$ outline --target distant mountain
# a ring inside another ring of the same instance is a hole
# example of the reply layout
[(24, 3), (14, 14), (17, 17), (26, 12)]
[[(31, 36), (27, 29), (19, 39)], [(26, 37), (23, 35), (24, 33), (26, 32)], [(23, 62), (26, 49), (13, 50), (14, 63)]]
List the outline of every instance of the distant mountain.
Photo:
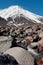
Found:
[[(15, 22), (18, 23), (30, 23), (28, 24), (33, 23), (41, 23), (42, 25), (43, 21), (43, 17), (30, 12), (30, 11), (24, 9), (19, 6), (11, 6), (11, 7), (1, 10), (0, 11), (0, 20), (2, 16), (3, 19), (1, 20), (0, 21), (2, 24), (5, 22), (10, 21), (9, 24), (12, 24), (12, 22), (15, 23)], [(3, 22), (3, 23), (1, 22), (2, 20)]]

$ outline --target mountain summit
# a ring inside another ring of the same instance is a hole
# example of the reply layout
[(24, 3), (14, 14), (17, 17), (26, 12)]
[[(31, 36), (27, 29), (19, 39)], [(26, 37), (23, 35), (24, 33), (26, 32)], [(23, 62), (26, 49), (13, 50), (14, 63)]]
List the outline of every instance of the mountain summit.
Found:
[(7, 21), (7, 18), (12, 17), (12, 18), (16, 18), (18, 15), (20, 17), (22, 14), (22, 17), (26, 18), (27, 20), (31, 19), (35, 24), (35, 22), (38, 23), (42, 23), (41, 17), (43, 20), (43, 17), (30, 12), (30, 11), (24, 9), (19, 6), (11, 6), (5, 9), (1, 10), (0, 11), (0, 16), (6, 19)]

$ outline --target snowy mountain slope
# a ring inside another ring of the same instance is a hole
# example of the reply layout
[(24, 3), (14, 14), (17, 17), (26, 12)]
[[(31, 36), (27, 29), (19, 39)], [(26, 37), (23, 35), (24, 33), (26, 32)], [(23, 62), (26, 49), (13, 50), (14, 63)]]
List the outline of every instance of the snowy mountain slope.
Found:
[(0, 11), (0, 16), (6, 19), (9, 17), (15, 18), (14, 17), (22, 15), (21, 14), (27, 19), (35, 20), (32, 22), (36, 21), (36, 23), (43, 23), (37, 18), (43, 17), (32, 13), (29, 11), (25, 10), (19, 6), (11, 6), (11, 7), (1, 10)]

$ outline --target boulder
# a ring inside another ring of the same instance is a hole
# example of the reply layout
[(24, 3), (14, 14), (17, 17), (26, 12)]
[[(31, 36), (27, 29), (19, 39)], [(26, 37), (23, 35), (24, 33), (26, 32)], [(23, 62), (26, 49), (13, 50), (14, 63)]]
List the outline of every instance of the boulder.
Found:
[(0, 36), (0, 53), (4, 52), (8, 49), (9, 49), (12, 43), (11, 44), (12, 40), (11, 36)]
[(28, 36), (25, 38), (27, 43), (29, 44), (33, 42), (33, 38), (30, 36)]
[(43, 38), (43, 32), (40, 32), (39, 37), (42, 38)]
[(33, 48), (37, 46), (39, 44), (36, 42), (34, 42), (30, 44), (30, 47)]
[(34, 59), (29, 52), (22, 48), (18, 47), (14, 47), (14, 48), (9, 49), (5, 52), (4, 53), (4, 54), (8, 54), (14, 57), (19, 64), (22, 65), (34, 65)]
[(40, 53), (42, 51), (43, 53), (43, 38), (39, 41), (38, 42), (38, 47)]

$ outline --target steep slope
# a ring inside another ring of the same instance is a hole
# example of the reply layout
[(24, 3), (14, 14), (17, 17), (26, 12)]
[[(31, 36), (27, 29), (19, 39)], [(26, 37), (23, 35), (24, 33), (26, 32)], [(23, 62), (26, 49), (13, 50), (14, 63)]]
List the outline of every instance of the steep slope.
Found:
[(0, 26), (1, 26), (5, 27), (8, 22), (8, 21), (1, 17), (0, 18)]
[(40, 17), (37, 19), (43, 23), (43, 17)]

